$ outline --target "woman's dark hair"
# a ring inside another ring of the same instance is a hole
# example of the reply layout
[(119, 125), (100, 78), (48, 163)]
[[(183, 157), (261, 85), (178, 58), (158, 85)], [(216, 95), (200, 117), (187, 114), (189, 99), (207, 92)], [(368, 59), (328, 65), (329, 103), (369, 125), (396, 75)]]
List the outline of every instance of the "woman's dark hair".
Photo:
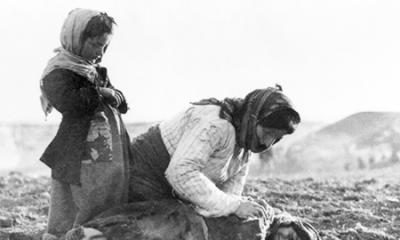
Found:
[(288, 108), (284, 109), (282, 109), (275, 111), (269, 115), (265, 117), (258, 120), (258, 124), (259, 124), (263, 127), (268, 128), (272, 128), (282, 130), (287, 130), (288, 134), (290, 134), (294, 132), (295, 128), (296, 125), (300, 123), (301, 120), (299, 115), (295, 110)]
[(98, 37), (104, 35), (105, 33), (110, 34), (114, 33), (113, 32), (113, 28), (116, 23), (114, 19), (106, 14), (107, 13), (99, 13), (101, 14), (97, 15), (90, 19), (82, 36), (81, 42), (83, 43), (89, 38)]

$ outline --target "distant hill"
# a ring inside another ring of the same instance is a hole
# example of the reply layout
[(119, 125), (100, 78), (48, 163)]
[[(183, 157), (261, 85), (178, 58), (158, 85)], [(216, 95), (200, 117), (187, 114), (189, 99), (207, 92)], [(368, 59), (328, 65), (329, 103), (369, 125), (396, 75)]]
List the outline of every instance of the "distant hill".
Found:
[(285, 175), (287, 170), (290, 169), (290, 162), (286, 161), (286, 153), (292, 149), (292, 145), (296, 143), (301, 141), (311, 133), (318, 131), (322, 128), (326, 126), (327, 124), (323, 122), (303, 121), (298, 125), (296, 131), (292, 134), (286, 136), (269, 150), (260, 154), (253, 154), (253, 163), (250, 169), (250, 174), (257, 176), (264, 176)]
[[(31, 174), (49, 175), (50, 171), (44, 164), (39, 161), (40, 156), (56, 134), (59, 123), (26, 124), (0, 123), (0, 173), (12, 170), (16, 170)], [(326, 125), (322, 123), (306, 122), (302, 122), (294, 134), (285, 138), (278, 144), (274, 147), (279, 154), (282, 155), (289, 149), (292, 143), (302, 138), (311, 132), (321, 128), (321, 127)], [(135, 137), (145, 132), (153, 125), (158, 122), (135, 122), (125, 124), (131, 138)]]
[(292, 144), (286, 153), (285, 160), (285, 165), (288, 171), (316, 171), (323, 172), (362, 169), (369, 168), (371, 169), (388, 166), (399, 162), (400, 146), (400, 112), (360, 112), (335, 123), (326, 126), (308, 135), (302, 139)]
[[(305, 175), (313, 173), (339, 172), (363, 169), (378, 168), (391, 165), (399, 162), (400, 144), (400, 113), (380, 112), (362, 112), (350, 116), (333, 124), (328, 124), (320, 122), (302, 122), (293, 135), (285, 136), (283, 140), (273, 147), (272, 151), (259, 155), (255, 155), (250, 171), (253, 176), (265, 176), (284, 175), (303, 172)], [(42, 175), (49, 175), (50, 171), (39, 159), (44, 150), (56, 134), (59, 124), (9, 124), (0, 124), (0, 173), (5, 171), (18, 170), (27, 173), (34, 173)], [(157, 122), (145, 122), (141, 123), (126, 123), (127, 129), (132, 139), (145, 131)]]

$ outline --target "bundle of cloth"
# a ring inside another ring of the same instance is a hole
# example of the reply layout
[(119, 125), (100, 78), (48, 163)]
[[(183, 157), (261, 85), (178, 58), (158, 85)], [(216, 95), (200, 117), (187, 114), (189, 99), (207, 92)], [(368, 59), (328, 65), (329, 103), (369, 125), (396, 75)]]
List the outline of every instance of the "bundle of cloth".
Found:
[[(164, 201), (148, 201), (125, 204), (108, 210), (97, 216), (90, 221), (79, 227), (71, 230), (65, 236), (65, 240), (87, 240), (91, 239), (102, 240), (126, 240), (130, 239), (141, 240), (157, 240), (161, 239), (166, 240), (227, 240), (293, 240), (320, 240), (318, 233), (312, 225), (305, 220), (292, 216), (285, 212), (280, 211), (269, 219), (252, 219), (244, 220), (237, 218), (233, 218), (221, 217), (226, 219), (223, 225), (212, 224), (216, 221), (221, 222), (221, 219), (211, 218), (205, 218), (196, 213), (190, 206), (181, 202), (173, 200), (166, 200)], [(291, 235), (286, 233), (288, 229), (294, 230), (298, 237), (294, 239)]]

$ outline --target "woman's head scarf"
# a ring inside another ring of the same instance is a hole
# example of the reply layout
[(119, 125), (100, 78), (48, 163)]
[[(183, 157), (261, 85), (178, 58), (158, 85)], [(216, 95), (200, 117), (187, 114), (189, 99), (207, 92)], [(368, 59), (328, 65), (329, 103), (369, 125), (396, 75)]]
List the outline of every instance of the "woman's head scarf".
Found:
[(274, 237), (279, 229), (279, 228), (292, 227), (301, 240), (321, 240), (321, 239), (317, 231), (307, 220), (296, 217), (293, 216), (286, 212), (281, 212), (283, 213), (276, 214), (272, 223), (268, 231), (268, 236), (265, 240), (270, 240), (274, 239)]
[(63, 25), (60, 36), (61, 46), (55, 49), (56, 55), (51, 59), (49, 61), (42, 75), (40, 83), (42, 95), (40, 97), (43, 110), (46, 116), (50, 113), (53, 107), (51, 106), (42, 87), (43, 83), (43, 78), (55, 69), (60, 68), (70, 70), (84, 77), (89, 81), (94, 82), (94, 80), (97, 76), (97, 72), (94, 64), (79, 56), (83, 45), (82, 38), (88, 23), (94, 16), (100, 15), (100, 12), (88, 9), (82, 9), (78, 8), (70, 12)]
[(214, 98), (204, 100), (192, 104), (197, 105), (203, 105), (212, 104), (221, 106), (220, 117), (227, 120), (234, 126), (236, 133), (236, 142), (238, 146), (246, 151), (249, 150), (253, 152), (261, 152), (267, 149), (266, 146), (260, 145), (258, 143), (258, 138), (256, 133), (257, 121), (268, 116), (275, 111), (283, 109), (291, 109), (296, 112), (293, 104), (289, 98), (283, 94), (280, 87), (272, 88), (274, 87), (267, 87), (269, 88), (255, 90), (247, 95), (245, 99), (234, 98), (234, 99), (227, 98), (222, 101), (220, 101)]

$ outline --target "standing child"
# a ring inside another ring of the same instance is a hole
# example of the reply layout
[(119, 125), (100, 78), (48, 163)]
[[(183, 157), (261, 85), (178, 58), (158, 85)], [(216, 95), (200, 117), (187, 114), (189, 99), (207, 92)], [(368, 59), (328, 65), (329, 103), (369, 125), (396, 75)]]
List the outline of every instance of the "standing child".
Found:
[(62, 114), (62, 119), (57, 134), (41, 156), (40, 160), (52, 169), (51, 196), (47, 231), (44, 235), (43, 239), (53, 239), (64, 234), (69, 230), (80, 225), (95, 215), (113, 206), (127, 202), (129, 145), (130, 139), (120, 115), (127, 112), (128, 108), (124, 95), (112, 86), (107, 75), (107, 69), (98, 65), (110, 42), (115, 24), (114, 19), (105, 13), (86, 9), (76, 9), (70, 12), (63, 25), (60, 38), (61, 46), (54, 51), (58, 54), (48, 62), (40, 82), (42, 107), (46, 115), (54, 108)]

